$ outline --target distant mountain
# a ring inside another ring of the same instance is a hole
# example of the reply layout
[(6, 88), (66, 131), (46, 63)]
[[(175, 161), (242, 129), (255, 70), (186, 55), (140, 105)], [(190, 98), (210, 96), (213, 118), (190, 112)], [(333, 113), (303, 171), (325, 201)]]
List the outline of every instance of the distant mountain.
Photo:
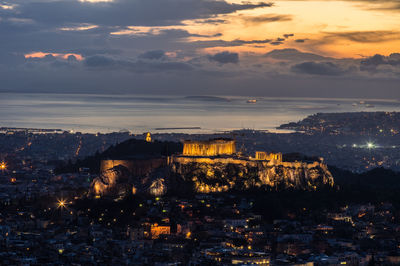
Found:
[(300, 61), (317, 61), (334, 60), (334, 58), (321, 56), (316, 54), (303, 52), (300, 51), (295, 49), (287, 48), (289, 49), (276, 49), (266, 54), (265, 56), (268, 57), (275, 59), (281, 60)]

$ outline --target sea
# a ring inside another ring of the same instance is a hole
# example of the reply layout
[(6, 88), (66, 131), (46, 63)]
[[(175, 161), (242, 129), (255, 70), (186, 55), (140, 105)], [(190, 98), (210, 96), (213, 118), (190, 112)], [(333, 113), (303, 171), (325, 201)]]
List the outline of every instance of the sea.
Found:
[(6, 93), (0, 93), (0, 127), (55, 129), (87, 133), (104, 133), (126, 131), (137, 134), (149, 131), (153, 133), (216, 133), (242, 129), (265, 130), (284, 133), (289, 131), (280, 131), (275, 128), (284, 123), (299, 121), (309, 115), (321, 112), (345, 112), (400, 111), (400, 101), (396, 99), (392, 100), (378, 99), (298, 98), (285, 97), (281, 98), (263, 97), (215, 96), (170, 96), (136, 95), (75, 94)]

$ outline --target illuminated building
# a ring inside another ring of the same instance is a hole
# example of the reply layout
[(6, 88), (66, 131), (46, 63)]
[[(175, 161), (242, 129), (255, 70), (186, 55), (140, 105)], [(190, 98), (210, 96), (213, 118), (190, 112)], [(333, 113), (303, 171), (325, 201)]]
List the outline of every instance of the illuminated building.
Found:
[(148, 132), (146, 134), (146, 140), (145, 138), (146, 142), (151, 142), (152, 141), (151, 134), (152, 133)]
[(169, 235), (170, 233), (170, 226), (165, 225), (161, 226), (156, 223), (151, 225), (151, 238), (154, 239), (158, 239), (160, 235)]
[[(145, 192), (157, 197), (164, 195), (172, 182), (168, 179), (172, 175), (181, 176), (183, 180), (188, 176), (192, 176), (195, 192), (210, 193), (225, 192), (234, 188), (237, 183), (234, 178), (241, 178), (245, 188), (266, 186), (273, 187), (283, 184), (287, 187), (316, 190), (319, 185), (334, 186), (333, 178), (322, 158), (315, 161), (288, 160), (284, 162), (282, 153), (273, 153), (262, 151), (256, 151), (254, 158), (236, 153), (236, 140), (222, 138), (205, 141), (184, 141), (182, 154), (174, 154), (170, 156), (157, 156), (153, 158), (130, 158), (123, 160), (102, 160), (100, 169), (101, 175), (93, 180), (90, 191), (95, 195), (117, 194), (122, 196), (127, 190), (131, 194)], [(134, 182), (142, 179), (146, 176), (150, 177), (140, 184)], [(248, 179), (251, 174), (255, 179)], [(120, 179), (127, 180), (121, 183)], [(128, 190), (124, 189), (129, 185)], [(193, 175), (196, 170), (197, 175)]]
[(230, 139), (213, 139), (215, 140), (203, 141), (184, 141), (183, 156), (204, 156), (209, 157), (223, 155), (232, 155), (236, 153), (236, 148), (235, 141)]
[(258, 151), (256, 151), (255, 158), (257, 160), (265, 160), (278, 162), (282, 162), (282, 153), (270, 153)]

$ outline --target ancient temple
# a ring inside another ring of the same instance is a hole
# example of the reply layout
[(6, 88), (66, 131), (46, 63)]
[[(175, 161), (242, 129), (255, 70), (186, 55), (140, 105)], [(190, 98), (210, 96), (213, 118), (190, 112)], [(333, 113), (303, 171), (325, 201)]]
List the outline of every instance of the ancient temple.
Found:
[(202, 141), (192, 141), (190, 140), (184, 141), (184, 146), (182, 156), (204, 156), (208, 157), (226, 155), (232, 155), (236, 153), (236, 145), (235, 140), (229, 139), (212, 139), (214, 140)]
[(277, 163), (283, 162), (282, 161), (282, 153), (271, 153), (260, 151), (256, 151), (255, 155), (255, 159), (258, 160), (262, 160), (273, 161)]

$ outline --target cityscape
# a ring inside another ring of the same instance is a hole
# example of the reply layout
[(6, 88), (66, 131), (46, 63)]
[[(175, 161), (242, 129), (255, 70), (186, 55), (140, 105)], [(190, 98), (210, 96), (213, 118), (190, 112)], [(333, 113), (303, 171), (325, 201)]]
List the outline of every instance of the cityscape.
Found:
[[(40, 265), (52, 263), (85, 265), (90, 264), (177, 265), (231, 264), (248, 265), (304, 265), (308, 264), (337, 265), (341, 264), (366, 265), (374, 262), (380, 264), (396, 264), (400, 262), (398, 233), (400, 228), (397, 192), (399, 186), (396, 164), (382, 166), (376, 163), (383, 155), (396, 157), (395, 149), (388, 144), (395, 144), (397, 132), (390, 131), (382, 136), (380, 130), (375, 132), (374, 147), (364, 145), (344, 147), (334, 143), (324, 146), (333, 153), (326, 160), (319, 157), (321, 148), (315, 149), (328, 139), (336, 139), (344, 143), (351, 143), (364, 138), (365, 132), (356, 126), (354, 130), (339, 131), (343, 119), (337, 119), (339, 124), (323, 125), (328, 128), (334, 127), (335, 131), (309, 129), (291, 133), (269, 133), (250, 129), (214, 134), (133, 134), (129, 132), (95, 134), (50, 130), (3, 128), (0, 137), (2, 154), (0, 199), (1, 203), (2, 263), (10, 265)], [(349, 161), (347, 165), (358, 164), (353, 150), (375, 158), (374, 164), (365, 162), (356, 169), (340, 164), (345, 160)], [(391, 125), (380, 119), (369, 125), (373, 128), (398, 126), (395, 119)], [(316, 142), (315, 146), (310, 145), (306, 153), (300, 153), (305, 138)], [(273, 146), (275, 153), (266, 153), (262, 149)], [(317, 171), (307, 165), (316, 163), (322, 167)], [(380, 114), (363, 112), (362, 116), (375, 116)], [(279, 146), (270, 144), (286, 138)], [(279, 170), (284, 165), (293, 172)], [(366, 184), (358, 185), (357, 180), (365, 180)], [(310, 170), (301, 170), (302, 163)], [(386, 116), (396, 117), (397, 112)]]
[(400, 266), (400, 1), (394, 0), (125, 0), (0, 0), (0, 265), (21, 266), (103, 266), (107, 265), (190, 266), (217, 265), (352, 266)]

